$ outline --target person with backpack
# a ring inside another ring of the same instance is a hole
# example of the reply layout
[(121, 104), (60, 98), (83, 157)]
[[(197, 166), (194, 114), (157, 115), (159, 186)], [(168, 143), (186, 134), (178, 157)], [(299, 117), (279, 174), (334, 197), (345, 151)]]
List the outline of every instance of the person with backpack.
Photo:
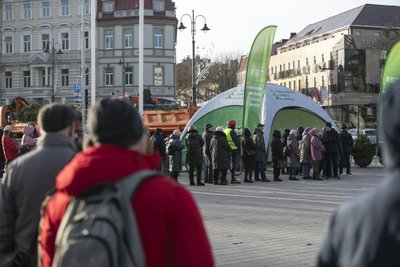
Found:
[[(201, 136), (199, 135), (195, 125), (191, 125), (188, 130), (188, 134), (185, 141), (187, 149), (187, 153), (186, 160), (189, 166), (189, 173), (190, 185), (204, 186), (204, 183), (201, 182), (202, 167), (203, 161), (203, 150), (204, 142)], [(195, 184), (194, 180), (194, 171), (196, 167), (197, 180)]]
[(22, 156), (17, 158), (9, 165), (1, 186), (0, 198), (0, 266), (8, 266), (3, 261), (7, 256), (10, 266), (17, 266), (32, 267), (37, 266), (37, 241), (41, 204), (47, 192), (55, 186), (55, 180), (58, 173), (73, 157), (77, 151), (73, 137), (76, 115), (74, 111), (70, 106), (59, 104), (48, 104), (41, 108), (38, 115), (38, 123), (41, 136), (38, 142), (36, 149)]
[[(156, 267), (161, 266), (181, 267), (185, 266), (204, 267), (214, 266), (214, 261), (204, 225), (198, 209), (192, 196), (185, 188), (169, 178), (154, 172), (161, 162), (158, 154), (144, 155), (145, 145), (142, 118), (131, 103), (118, 99), (103, 99), (96, 104), (89, 113), (88, 122), (90, 137), (94, 145), (82, 151), (61, 171), (56, 180), (56, 192), (46, 204), (40, 232), (40, 261), (43, 267), (62, 266), (59, 262), (70, 262), (70, 266), (100, 266), (98, 261), (102, 260), (101, 267), (112, 261), (115, 266), (136, 266), (127, 262), (135, 260), (138, 266)], [(76, 230), (80, 219), (88, 221), (81, 230), (81, 238), (75, 241), (66, 229)], [(93, 208), (91, 215), (70, 217), (76, 209), (66, 209), (70, 206), (88, 211), (90, 203)], [(109, 225), (113, 223), (119, 227), (100, 232), (96, 225)], [(138, 186), (136, 191), (132, 191), (132, 182), (136, 182)], [(114, 202), (121, 203), (121, 211), (115, 208)], [(126, 240), (120, 246), (112, 245), (119, 240)], [(100, 198), (107, 202), (89, 202)], [(106, 210), (102, 216), (100, 207)], [(99, 244), (93, 240), (103, 240)], [(111, 195), (115, 201), (108, 200)], [(82, 206), (75, 206), (82, 201)], [(114, 211), (110, 216), (109, 210)], [(101, 235), (96, 238), (93, 234)], [(115, 194), (119, 192), (123, 197)], [(106, 218), (102, 224), (102, 217)]]
[(182, 169), (182, 150), (183, 148), (180, 140), (181, 132), (180, 130), (174, 130), (168, 141), (167, 148), (167, 150), (169, 158), (169, 175), (176, 181), (178, 181), (178, 177), (180, 172)]

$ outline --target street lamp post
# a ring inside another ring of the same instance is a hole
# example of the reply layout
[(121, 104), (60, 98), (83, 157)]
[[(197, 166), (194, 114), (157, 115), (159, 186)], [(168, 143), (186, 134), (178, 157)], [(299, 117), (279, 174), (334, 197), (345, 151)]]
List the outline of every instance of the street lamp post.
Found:
[(125, 62), (124, 48), (122, 48), (122, 60), (120, 60), (119, 64), (122, 65), (122, 78), (123, 88), (123, 92), (122, 96), (125, 97), (126, 91), (126, 80), (125, 82), (126, 77)]
[(192, 45), (192, 101), (196, 106), (196, 73), (195, 54), (195, 44), (196, 24), (196, 19), (201, 16), (204, 20), (204, 25), (202, 29), (200, 30), (206, 32), (210, 30), (207, 26), (206, 22), (206, 18), (202, 15), (197, 15), (196, 17), (193, 9), (192, 11), (192, 15), (187, 14), (183, 14), (181, 18), (180, 26), (177, 29), (182, 30), (186, 29), (182, 22), (183, 17), (186, 16), (190, 18), (191, 22)]
[[(51, 103), (53, 103), (55, 99), (55, 82), (54, 84), (55, 78), (55, 54), (59, 55), (62, 54), (63, 54), (60, 48), (60, 47), (59, 43), (55, 43), (53, 37), (51, 46), (52, 60), (52, 84), (51, 99)], [(49, 47), (46, 47), (45, 51), (43, 52), (48, 53), (50, 52)], [(57, 52), (56, 46), (58, 46), (58, 50)]]

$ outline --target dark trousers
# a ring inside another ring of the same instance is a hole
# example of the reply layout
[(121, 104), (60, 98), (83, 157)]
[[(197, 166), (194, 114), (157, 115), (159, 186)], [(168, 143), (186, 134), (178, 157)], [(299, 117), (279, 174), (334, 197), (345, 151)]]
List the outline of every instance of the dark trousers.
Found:
[(178, 181), (179, 172), (170, 172), (170, 177), (174, 179), (176, 181)]
[(262, 161), (258, 161), (256, 162), (255, 175), (255, 180), (259, 180), (259, 176), (261, 176), (261, 179), (264, 180), (266, 179), (265, 168), (265, 163)]
[(274, 179), (278, 179), (280, 175), (281, 169), (279, 168), (275, 168), (274, 166), (273, 171)]
[(205, 176), (204, 179), (206, 183), (212, 183), (213, 181), (213, 172), (211, 160), (211, 156), (204, 156), (205, 172), (204, 171)]
[[(214, 172), (214, 183), (216, 183), (216, 184), (221, 180), (221, 182), (227, 182), (226, 178), (228, 169), (215, 169)], [(220, 180), (219, 178), (219, 174), (221, 171), (221, 178)]]
[(350, 170), (350, 151), (343, 151), (342, 157), (339, 163), (339, 173), (343, 173), (343, 168), (346, 167), (346, 172), (348, 175), (351, 171)]
[(331, 177), (332, 175), (332, 169), (333, 171), (333, 176), (336, 177), (338, 176), (338, 160), (337, 153), (335, 152), (326, 152), (325, 155), (326, 170), (325, 173), (327, 177)]
[(320, 178), (320, 161), (314, 161), (313, 164), (313, 176), (311, 177), (315, 178), (313, 179)]
[(252, 169), (247, 169), (249, 170), (245, 170), (244, 181), (252, 181), (252, 178), (254, 170)]
[(194, 183), (194, 170), (196, 167), (197, 182), (200, 182), (201, 180), (202, 167), (202, 163), (196, 166), (192, 165), (189, 165), (189, 171), (188, 169), (189, 174), (189, 178), (191, 183)]
[(231, 179), (234, 180), (235, 180), (235, 174), (237, 163), (237, 151), (235, 150), (234, 149), (231, 153)]

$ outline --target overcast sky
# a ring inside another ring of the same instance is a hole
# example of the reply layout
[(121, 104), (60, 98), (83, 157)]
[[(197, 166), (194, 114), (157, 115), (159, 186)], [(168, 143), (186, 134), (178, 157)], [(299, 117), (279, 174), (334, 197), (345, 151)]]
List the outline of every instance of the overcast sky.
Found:
[[(174, 0), (176, 7), (178, 26), (181, 21), (181, 16), (186, 13), (192, 14), (193, 9), (196, 15), (203, 15), (207, 21), (207, 26), (212, 30), (204, 34), (200, 29), (204, 26), (204, 20), (200, 17), (197, 18), (196, 25), (197, 32), (195, 36), (196, 44), (196, 54), (212, 54), (216, 55), (229, 53), (240, 54), (247, 54), (255, 37), (260, 30), (266, 26), (270, 25), (274, 25), (278, 26), (275, 38), (275, 41), (288, 38), (291, 32), (298, 32), (308, 25), (319, 21), (356, 7), (366, 4), (400, 5), (400, 0), (371, 0), (367, 2), (360, 0), (332, 0), (328, 1), (324, 0), (249, 0), (245, 1), (231, 0)], [(183, 31), (178, 31), (176, 52), (177, 50), (177, 62), (192, 54), (192, 46), (190, 28), (190, 20), (186, 15), (182, 21), (187, 28)]]

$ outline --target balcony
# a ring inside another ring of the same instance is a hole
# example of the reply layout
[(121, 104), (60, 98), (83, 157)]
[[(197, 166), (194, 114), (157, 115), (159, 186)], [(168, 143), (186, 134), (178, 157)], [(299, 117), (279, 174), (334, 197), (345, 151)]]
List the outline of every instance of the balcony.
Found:
[(303, 66), (303, 71), (302, 71), (304, 75), (306, 75), (310, 74), (310, 67), (308, 64), (307, 66)]

